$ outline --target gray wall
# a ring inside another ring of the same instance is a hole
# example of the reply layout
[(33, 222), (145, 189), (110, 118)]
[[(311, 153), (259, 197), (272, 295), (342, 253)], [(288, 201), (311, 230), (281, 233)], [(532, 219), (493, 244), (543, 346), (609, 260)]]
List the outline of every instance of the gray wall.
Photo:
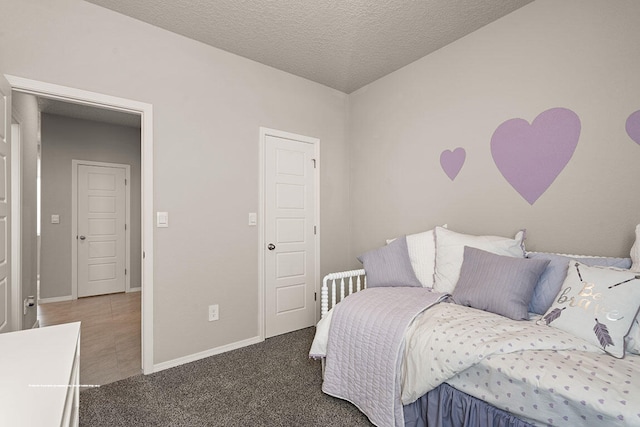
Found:
[[(638, 3), (633, 1), (579, 0), (539, 0), (349, 96), (314, 83), (176, 35), (79, 0), (0, 0), (0, 62), (5, 73), (151, 103), (154, 109), (154, 210), (170, 212), (170, 228), (155, 230), (154, 321), (155, 364), (258, 336), (258, 229), (246, 226), (247, 213), (258, 211), (258, 128), (264, 126), (319, 138), (321, 142), (321, 275), (353, 265), (357, 253), (384, 243), (384, 239), (446, 222), (462, 232), (508, 234), (527, 226), (531, 248), (622, 255), (630, 248), (634, 224), (640, 221), (640, 197), (632, 191), (638, 181), (638, 146), (624, 134), (624, 119), (638, 108)], [(572, 160), (550, 189), (532, 207), (507, 184), (494, 166), (488, 147), (492, 133), (500, 123), (515, 116), (531, 120), (546, 109), (559, 106), (573, 109), (582, 121), (582, 137)], [(439, 168), (440, 152), (460, 146), (467, 150), (467, 162), (453, 183)], [(209, 323), (206, 317), (206, 305), (220, 303), (221, 321)]]
[[(22, 204), (21, 227), (21, 269), (22, 291), (23, 298), (33, 295), (37, 297), (37, 194), (36, 188), (39, 115), (37, 101), (35, 96), (12, 92), (12, 108), (20, 121), (21, 131), (22, 168), (21, 177)], [(26, 315), (23, 314), (22, 325), (23, 329), (31, 328), (35, 324), (37, 317), (37, 308), (33, 307), (27, 311)]]
[[(0, 0), (0, 66), (4, 73), (145, 102), (153, 105), (154, 133), (154, 211), (169, 211), (171, 227), (154, 231), (154, 360), (156, 364), (258, 336), (258, 228), (247, 226), (247, 213), (258, 211), (258, 153), (259, 127), (263, 126), (313, 137), (320, 138), (321, 256), (321, 274), (345, 268), (348, 263), (348, 244), (344, 241), (349, 232), (348, 148), (346, 144), (346, 94), (182, 37), (80, 0)], [(220, 321), (207, 322), (207, 305), (220, 303)]]
[[(112, 163), (127, 164), (131, 166), (130, 209), (131, 226), (130, 281), (131, 287), (139, 287), (141, 283), (141, 217), (140, 202), (141, 198), (140, 183), (140, 129), (71, 118), (42, 113), (41, 118), (41, 239), (40, 294), (41, 298), (52, 298), (72, 295), (72, 273), (71, 269), (72, 235), (72, 160), (83, 160)], [(51, 214), (60, 214), (60, 224), (51, 224)]]
[[(527, 228), (527, 249), (628, 257), (636, 224), (640, 223), (640, 193), (636, 190), (640, 177), (640, 146), (625, 133), (626, 118), (640, 107), (640, 58), (638, 47), (640, 36), (640, 1), (573, 0), (569, 1), (538, 0), (477, 31), (350, 95), (351, 193), (351, 259), (363, 251), (382, 245), (385, 239), (447, 223), (451, 229), (467, 233), (513, 235), (519, 228)], [(540, 113), (556, 106), (573, 110), (581, 119), (581, 135), (572, 159), (544, 194), (531, 206), (502, 176), (492, 158), (490, 143), (494, 130), (507, 119), (522, 118), (530, 122)], [(440, 167), (440, 153), (460, 147), (466, 149), (466, 162), (453, 182)]]

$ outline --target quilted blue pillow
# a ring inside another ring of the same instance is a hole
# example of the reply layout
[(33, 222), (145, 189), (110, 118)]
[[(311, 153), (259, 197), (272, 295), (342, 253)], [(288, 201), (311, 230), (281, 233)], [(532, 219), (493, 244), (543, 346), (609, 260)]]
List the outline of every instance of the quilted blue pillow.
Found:
[(631, 258), (595, 257), (575, 257), (549, 253), (535, 252), (527, 253), (527, 257), (533, 259), (546, 259), (550, 261), (545, 270), (540, 277), (534, 291), (532, 299), (529, 305), (529, 311), (538, 314), (544, 314), (552, 304), (554, 299), (560, 290), (566, 277), (569, 263), (570, 260), (576, 260), (588, 266), (594, 266), (613, 267), (623, 269), (629, 269), (631, 266)]

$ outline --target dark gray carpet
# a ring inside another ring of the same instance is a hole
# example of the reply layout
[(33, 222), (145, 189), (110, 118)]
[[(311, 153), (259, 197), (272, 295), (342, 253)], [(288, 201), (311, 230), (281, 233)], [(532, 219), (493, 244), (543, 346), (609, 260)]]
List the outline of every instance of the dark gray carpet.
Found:
[(261, 343), (149, 375), (140, 375), (97, 388), (82, 391), (80, 395), (80, 426), (87, 426), (341, 426), (371, 426), (367, 418), (349, 403), (323, 394), (321, 390), (321, 362), (308, 359), (308, 352), (316, 329), (309, 328), (272, 338)]

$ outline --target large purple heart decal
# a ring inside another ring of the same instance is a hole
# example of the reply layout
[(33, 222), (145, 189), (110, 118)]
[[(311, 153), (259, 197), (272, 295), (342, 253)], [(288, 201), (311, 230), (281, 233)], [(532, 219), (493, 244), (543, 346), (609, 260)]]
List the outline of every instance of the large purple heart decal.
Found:
[(442, 168), (449, 178), (453, 181), (461, 169), (465, 161), (466, 153), (464, 149), (459, 147), (452, 151), (450, 150), (445, 150), (441, 153), (440, 158), (440, 163)]
[(626, 122), (626, 130), (631, 139), (640, 145), (640, 109), (629, 116)]
[(553, 108), (540, 113), (530, 125), (526, 120), (518, 118), (507, 120), (496, 129), (491, 140), (491, 152), (496, 165), (509, 184), (531, 205), (547, 190), (570, 160), (578, 143), (581, 127), (580, 119), (575, 112), (565, 108)]

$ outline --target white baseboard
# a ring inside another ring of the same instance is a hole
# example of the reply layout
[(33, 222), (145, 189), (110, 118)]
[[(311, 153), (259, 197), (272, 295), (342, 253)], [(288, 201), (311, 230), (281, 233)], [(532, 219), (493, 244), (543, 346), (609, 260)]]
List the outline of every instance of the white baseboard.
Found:
[[(39, 299), (38, 302), (40, 304), (53, 303), (57, 302), (70, 301), (74, 300), (73, 295), (58, 297), (43, 298)], [(125, 292), (139, 292), (143, 289), (140, 286), (131, 288), (127, 291)]]
[(73, 300), (73, 298), (70, 294), (69, 296), (56, 297), (44, 298), (39, 299), (38, 302), (40, 304), (52, 303), (57, 302), (69, 301)]
[(153, 373), (185, 364), (209, 357), (215, 355), (230, 351), (265, 341), (258, 336), (251, 338), (226, 345), (207, 350), (201, 352), (186, 356), (153, 365)]
[(127, 291), (126, 289), (126, 293), (133, 292), (141, 292), (142, 289), (141, 286), (136, 286), (134, 287), (130, 287)]
[(39, 328), (39, 321), (37, 318), (34, 324), (33, 323), (32, 329)]

